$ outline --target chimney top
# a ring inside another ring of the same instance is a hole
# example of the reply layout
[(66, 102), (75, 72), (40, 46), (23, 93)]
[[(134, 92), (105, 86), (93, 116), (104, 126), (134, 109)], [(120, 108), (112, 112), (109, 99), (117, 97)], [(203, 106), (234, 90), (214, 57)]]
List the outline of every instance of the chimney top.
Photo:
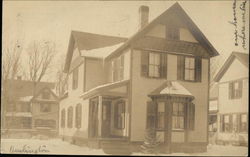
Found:
[(148, 24), (149, 12), (149, 7), (144, 5), (143, 5), (139, 7), (139, 29), (143, 28), (144, 26)]

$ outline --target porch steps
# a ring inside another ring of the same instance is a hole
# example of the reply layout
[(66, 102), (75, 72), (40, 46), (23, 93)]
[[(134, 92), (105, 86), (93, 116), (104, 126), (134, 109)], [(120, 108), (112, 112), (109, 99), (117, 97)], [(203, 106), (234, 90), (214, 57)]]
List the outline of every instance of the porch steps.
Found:
[(131, 144), (127, 141), (121, 140), (105, 140), (100, 142), (101, 146), (101, 147), (105, 153), (115, 155), (127, 155), (131, 154), (130, 145)]

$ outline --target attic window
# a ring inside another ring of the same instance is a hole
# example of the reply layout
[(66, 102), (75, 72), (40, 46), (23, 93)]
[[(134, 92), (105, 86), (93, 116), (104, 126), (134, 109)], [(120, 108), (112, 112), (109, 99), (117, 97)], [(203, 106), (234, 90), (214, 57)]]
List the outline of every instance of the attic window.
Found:
[(180, 35), (179, 28), (174, 26), (167, 26), (166, 29), (166, 38), (168, 39), (175, 40), (179, 40), (180, 39)]

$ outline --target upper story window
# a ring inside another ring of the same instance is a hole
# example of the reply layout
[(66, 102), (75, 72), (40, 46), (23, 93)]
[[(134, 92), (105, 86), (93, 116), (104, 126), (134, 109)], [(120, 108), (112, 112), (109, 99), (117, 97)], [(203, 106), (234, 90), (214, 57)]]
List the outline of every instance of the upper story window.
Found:
[(61, 112), (61, 128), (65, 128), (65, 110), (64, 108)]
[(77, 128), (81, 128), (81, 122), (82, 112), (82, 108), (81, 104), (77, 104), (75, 108), (75, 127)]
[(229, 85), (229, 99), (237, 99), (242, 97), (242, 88), (243, 84), (242, 80), (240, 80), (238, 81), (230, 82)]
[(154, 78), (166, 78), (167, 70), (167, 54), (162, 53), (150, 52), (146, 51), (142, 51), (141, 54), (141, 75), (145, 77)]
[(51, 104), (45, 104), (41, 103), (40, 106), (40, 112), (51, 112)]
[(177, 60), (177, 76), (178, 80), (190, 81), (197, 82), (201, 82), (202, 70), (202, 59), (200, 58), (190, 57), (178, 55)]
[(149, 76), (152, 77), (160, 77), (160, 54), (158, 53), (149, 53)]
[(50, 92), (48, 90), (44, 90), (42, 93), (42, 99), (49, 99), (50, 97)]
[(67, 126), (68, 128), (72, 128), (73, 126), (73, 108), (74, 107), (70, 106), (67, 111)]
[(124, 69), (124, 55), (121, 55), (121, 56), (117, 58), (112, 61), (112, 78), (113, 82), (122, 80), (124, 76), (123, 77)]
[(78, 67), (73, 70), (72, 84), (72, 89), (76, 89), (78, 86), (78, 71), (79, 71)]
[(185, 80), (189, 80), (194, 81), (195, 79), (195, 59), (192, 57), (185, 57), (185, 72), (184, 76)]
[(178, 27), (168, 25), (167, 27), (166, 25), (166, 38), (168, 39), (175, 40), (179, 40), (180, 38), (180, 32)]

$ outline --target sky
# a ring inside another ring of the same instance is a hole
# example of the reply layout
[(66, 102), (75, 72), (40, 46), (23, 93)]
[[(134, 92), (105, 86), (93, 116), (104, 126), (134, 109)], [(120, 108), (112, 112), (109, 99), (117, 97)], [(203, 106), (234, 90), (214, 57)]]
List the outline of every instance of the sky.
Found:
[[(58, 56), (66, 53), (69, 41), (70, 34), (72, 30), (124, 37), (129, 37), (135, 33), (138, 29), (139, 17), (138, 10), (141, 5), (145, 5), (149, 6), (149, 21), (154, 19), (176, 2), (177, 1), (90, 1), (9, 1), (3, 1), (3, 45), (10, 43), (16, 40), (20, 40), (24, 49), (24, 56), (25, 54), (25, 48), (33, 41), (51, 41), (55, 42)], [(234, 21), (234, 12), (233, 5), (234, 1), (178, 1), (178, 2), (215, 48), (220, 53), (220, 57), (215, 57), (210, 61), (215, 65), (221, 66), (232, 51), (237, 51), (247, 53), (250, 51), (247, 43), (246, 49), (242, 49), (242, 42), (240, 38), (238, 38), (238, 46), (234, 46), (235, 40), (235, 26), (228, 21)], [(242, 10), (239, 8), (243, 1), (237, 1), (236, 6), (237, 27), (238, 33), (241, 33), (241, 29), (243, 25), (242, 20)], [(249, 42), (249, 1), (246, 5), (245, 20), (246, 18), (245, 27), (246, 43)], [(51, 79), (55, 77), (51, 76), (45, 78), (45, 81), (54, 81)], [(61, 58), (57, 57), (55, 64), (58, 64)]]

